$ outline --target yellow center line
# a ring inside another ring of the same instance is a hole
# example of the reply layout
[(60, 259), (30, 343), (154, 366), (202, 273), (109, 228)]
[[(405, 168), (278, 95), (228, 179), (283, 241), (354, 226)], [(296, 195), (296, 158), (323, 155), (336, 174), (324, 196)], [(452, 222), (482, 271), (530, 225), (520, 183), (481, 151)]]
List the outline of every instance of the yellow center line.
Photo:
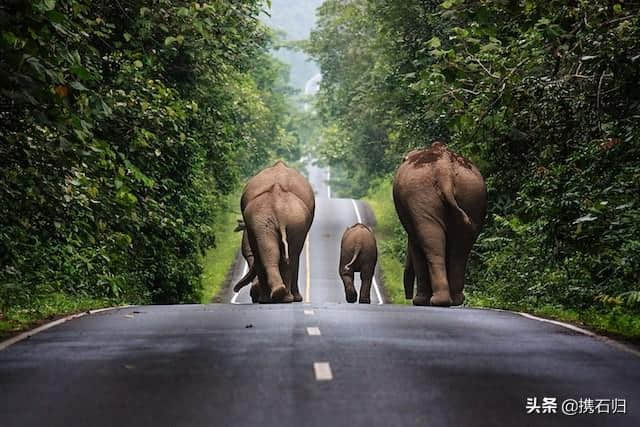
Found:
[(305, 247), (305, 252), (306, 274), (306, 283), (305, 298), (305, 302), (308, 303), (310, 302), (310, 289), (311, 285), (310, 274), (310, 269), (309, 246), (309, 239), (307, 235), (307, 237)]

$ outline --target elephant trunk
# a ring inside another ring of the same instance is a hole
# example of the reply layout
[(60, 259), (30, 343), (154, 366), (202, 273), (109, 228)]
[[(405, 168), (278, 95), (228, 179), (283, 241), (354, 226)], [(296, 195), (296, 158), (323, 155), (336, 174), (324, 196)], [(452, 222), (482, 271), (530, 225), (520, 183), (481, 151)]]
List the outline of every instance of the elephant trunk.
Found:
[(252, 280), (256, 277), (257, 273), (256, 266), (255, 268), (255, 263), (252, 263), (248, 271), (245, 275), (234, 287), (234, 292), (238, 292), (245, 286), (252, 282)]

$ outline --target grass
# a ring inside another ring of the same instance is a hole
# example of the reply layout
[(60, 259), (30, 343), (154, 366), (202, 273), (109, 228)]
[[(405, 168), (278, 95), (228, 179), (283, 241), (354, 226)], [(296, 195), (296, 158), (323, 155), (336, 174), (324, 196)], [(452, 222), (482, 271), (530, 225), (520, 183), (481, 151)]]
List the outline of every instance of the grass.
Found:
[(382, 273), (385, 292), (393, 304), (408, 304), (412, 301), (404, 299), (404, 287), (402, 281), (404, 266), (393, 253), (393, 247), (390, 243), (399, 240), (397, 235), (400, 225), (392, 199), (391, 182), (390, 178), (381, 181), (370, 190), (365, 199), (374, 212), (376, 219), (375, 233), (379, 248), (379, 260)]
[(71, 296), (61, 293), (53, 293), (40, 296), (32, 302), (30, 307), (26, 308), (9, 308), (6, 312), (0, 313), (0, 338), (4, 338), (16, 333), (39, 325), (48, 321), (68, 315), (95, 309), (107, 307), (114, 305), (114, 301), (107, 299), (98, 299), (81, 296)]
[[(637, 342), (640, 338), (640, 316), (632, 309), (624, 306), (608, 307), (597, 307), (581, 310), (559, 306), (546, 305), (536, 306), (501, 300), (495, 295), (487, 295), (479, 291), (468, 289), (464, 292), (467, 298), (464, 304), (471, 307), (496, 308), (530, 313), (541, 317), (553, 319), (575, 324), (608, 335)], [(388, 178), (373, 185), (365, 199), (374, 211), (377, 223), (375, 229), (376, 236), (379, 248), (379, 259), (386, 293), (393, 304), (410, 304), (411, 300), (405, 300), (402, 280), (404, 266), (397, 256), (398, 246), (402, 239), (402, 230), (396, 214), (392, 198), (392, 180)]]
[[(202, 282), (201, 303), (210, 303), (213, 299), (221, 290), (228, 272), (232, 265), (237, 252), (241, 244), (242, 233), (233, 231), (236, 226), (236, 220), (240, 215), (229, 209), (225, 212), (223, 220), (218, 223), (215, 234), (216, 238), (216, 245), (207, 251), (202, 261), (203, 272), (202, 277)], [(230, 197), (230, 202), (235, 203), (240, 197)]]

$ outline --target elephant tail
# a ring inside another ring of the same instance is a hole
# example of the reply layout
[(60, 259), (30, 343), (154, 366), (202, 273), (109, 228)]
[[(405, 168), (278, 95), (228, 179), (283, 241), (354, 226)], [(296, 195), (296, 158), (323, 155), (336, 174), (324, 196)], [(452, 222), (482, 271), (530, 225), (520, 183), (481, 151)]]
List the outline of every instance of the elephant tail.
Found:
[(345, 273), (350, 271), (351, 269), (352, 264), (356, 261), (361, 251), (361, 248), (358, 244), (355, 248), (353, 257), (352, 258), (348, 264), (344, 266), (343, 270)]
[(440, 182), (439, 182), (443, 197), (444, 197), (445, 201), (449, 206), (451, 208), (458, 213), (461, 219), (464, 224), (472, 226), (473, 225), (471, 220), (467, 214), (458, 204), (455, 198), (454, 191), (454, 185), (452, 180), (449, 176)]
[(243, 287), (252, 282), (252, 280), (256, 277), (257, 273), (257, 271), (255, 265), (255, 261), (253, 264), (252, 262), (248, 271), (243, 278), (241, 278), (239, 282), (234, 286), (234, 292), (239, 292)]
[(284, 251), (284, 259), (286, 263), (289, 263), (289, 251), (287, 239), (286, 227), (281, 224), (279, 229), (281, 237), (281, 241), (283, 245)]

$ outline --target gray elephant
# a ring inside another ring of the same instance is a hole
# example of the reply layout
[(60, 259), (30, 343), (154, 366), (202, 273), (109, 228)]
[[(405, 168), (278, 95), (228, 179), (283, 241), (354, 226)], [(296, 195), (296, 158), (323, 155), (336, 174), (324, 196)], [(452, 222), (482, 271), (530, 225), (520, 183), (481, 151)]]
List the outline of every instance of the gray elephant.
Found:
[(372, 230), (368, 226), (358, 223), (346, 229), (342, 237), (341, 246), (339, 268), (339, 274), (344, 284), (345, 294), (347, 302), (352, 303), (356, 301), (357, 297), (357, 293), (353, 283), (355, 272), (360, 272), (361, 283), (359, 303), (370, 303), (370, 292), (376, 264), (377, 260), (377, 249), (376, 240)]
[[(405, 295), (407, 299), (413, 298), (414, 305), (429, 305), (442, 306), (459, 305), (463, 303), (464, 274), (470, 251), (481, 230), (486, 213), (487, 197), (484, 179), (476, 167), (467, 160), (451, 151), (441, 142), (434, 142), (430, 148), (414, 150), (406, 156), (396, 172), (393, 184), (393, 198), (398, 216), (408, 235), (408, 243), (404, 274)], [(417, 281), (417, 294), (413, 297), (414, 281)]]
[(259, 302), (298, 302), (302, 300), (298, 285), (299, 258), (307, 235), (313, 220), (315, 209), (315, 199), (311, 184), (297, 171), (288, 167), (281, 160), (265, 169), (250, 179), (245, 187), (241, 200), (241, 208), (245, 226), (245, 231), (254, 261), (246, 275), (236, 284), (233, 290), (237, 292), (244, 286), (252, 282), (253, 278), (258, 277)]

